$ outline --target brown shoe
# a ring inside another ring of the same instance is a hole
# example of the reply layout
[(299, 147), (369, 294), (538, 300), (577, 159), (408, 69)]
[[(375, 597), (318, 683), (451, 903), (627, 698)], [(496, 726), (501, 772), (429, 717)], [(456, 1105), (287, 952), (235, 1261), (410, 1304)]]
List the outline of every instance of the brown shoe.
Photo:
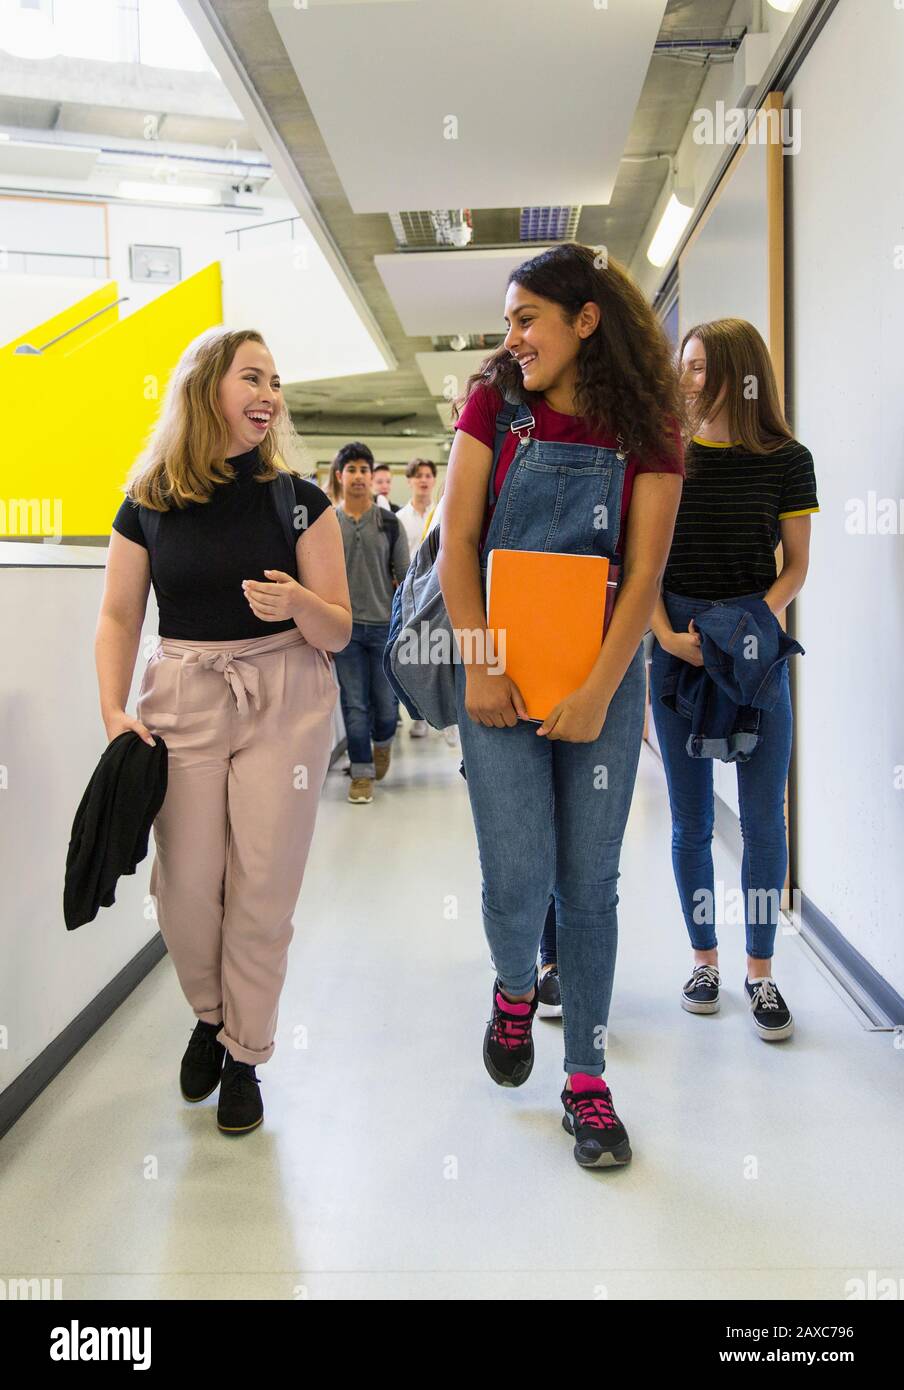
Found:
[(347, 800), (354, 803), (368, 803), (373, 801), (373, 779), (365, 777), (352, 778)]
[(374, 762), (376, 774), (376, 780), (382, 780), (385, 776), (389, 769), (391, 757), (391, 744), (384, 747), (374, 747)]

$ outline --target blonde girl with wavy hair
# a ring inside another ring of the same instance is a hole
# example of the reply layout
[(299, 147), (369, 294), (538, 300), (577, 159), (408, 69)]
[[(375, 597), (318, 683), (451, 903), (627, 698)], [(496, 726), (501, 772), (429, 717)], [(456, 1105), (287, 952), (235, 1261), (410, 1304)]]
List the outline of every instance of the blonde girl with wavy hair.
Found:
[[(328, 655), (347, 645), (352, 625), (340, 528), (326, 494), (289, 467), (295, 438), (273, 358), (259, 332), (213, 328), (188, 345), (170, 378), (159, 419), (132, 471), (113, 523), (95, 647), (102, 719), (109, 741), (122, 736), (166, 743), (168, 780), (165, 800), (154, 824), (155, 848), (150, 887), (162, 933), (196, 1023), (181, 1063), (180, 1086), (185, 1101), (199, 1102), (219, 1087), (217, 1122), (221, 1132), (238, 1135), (258, 1127), (264, 1118), (256, 1067), (270, 1059), (296, 907), (331, 749), (333, 714), (338, 692)], [(126, 709), (151, 584), (157, 600), (160, 640), (144, 668), (134, 717)], [(285, 526), (277, 489), (291, 485), (293, 530)]]

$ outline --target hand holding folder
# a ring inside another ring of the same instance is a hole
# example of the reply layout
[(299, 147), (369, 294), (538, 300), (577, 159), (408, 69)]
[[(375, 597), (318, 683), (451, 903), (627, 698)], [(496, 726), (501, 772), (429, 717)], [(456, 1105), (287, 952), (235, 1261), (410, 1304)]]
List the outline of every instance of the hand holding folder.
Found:
[(487, 569), (487, 622), (493, 636), (497, 659), (522, 693), (529, 718), (541, 721), (563, 700), (585, 682), (597, 660), (605, 629), (610, 562), (602, 556), (496, 549), (489, 554)]

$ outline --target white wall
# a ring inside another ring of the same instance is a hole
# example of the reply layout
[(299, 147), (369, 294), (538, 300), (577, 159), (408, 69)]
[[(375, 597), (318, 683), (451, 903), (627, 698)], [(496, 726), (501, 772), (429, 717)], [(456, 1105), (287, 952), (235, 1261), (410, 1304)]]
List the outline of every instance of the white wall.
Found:
[(802, 111), (802, 149), (787, 161), (790, 270), (789, 407), (796, 433), (814, 455), (821, 510), (814, 518), (810, 576), (796, 606), (797, 635), (807, 653), (796, 662), (797, 876), (802, 889), (896, 990), (904, 994), (904, 790), (895, 790), (895, 769), (904, 762), (904, 541), (899, 534), (848, 534), (847, 509), (856, 499), (904, 497), (904, 268), (894, 269), (895, 250), (904, 242), (904, 183), (894, 154), (904, 122), (904, 10), (872, 0), (841, 0), (795, 79), (788, 100)]
[(35, 326), (60, 313), (105, 284), (107, 280), (88, 277), (53, 275), (25, 275), (5, 274), (0, 277), (0, 347), (25, 334), (31, 346), (42, 347), (42, 343), (35, 340), (36, 335), (30, 332)]
[(129, 278), (129, 246), (134, 243), (180, 247), (182, 254), (182, 279), (187, 278), (214, 261), (221, 261), (236, 250), (236, 236), (226, 234), (228, 229), (241, 228), (249, 233), (241, 238), (243, 246), (254, 247), (259, 237), (250, 230), (259, 224), (295, 215), (295, 208), (286, 200), (266, 200), (266, 211), (258, 216), (204, 212), (196, 209), (171, 209), (152, 205), (108, 204), (111, 264), (110, 277), (119, 281), (121, 293), (130, 295), (130, 304), (122, 306), (123, 311), (130, 312), (153, 299), (162, 290), (170, 287), (133, 282)]
[(274, 229), (281, 236), (268, 244), (263, 241), (269, 229), (262, 229), (259, 235), (243, 236), (241, 249), (222, 256), (223, 321), (231, 330), (254, 326), (263, 333), (283, 379), (289, 383), (388, 370), (383, 355), (308, 229), (299, 222), (294, 240), (288, 238), (286, 227)]
[[(102, 591), (105, 550), (0, 544), (0, 809), (0, 1091), (20, 1075), (158, 930), (146, 904), (153, 847), (134, 877), (120, 879), (115, 905), (73, 933), (64, 930), (62, 900), (67, 848), (75, 810), (107, 741), (97, 706), (92, 640)], [(288, 200), (268, 200), (265, 214), (254, 217), (142, 205), (108, 205), (110, 268), (102, 280), (64, 275), (16, 275), (9, 268), (18, 258), (0, 259), (0, 343), (9, 341), (112, 278), (131, 301), (121, 309), (128, 314), (169, 287), (130, 282), (128, 248), (134, 242), (180, 246), (183, 278), (227, 255), (236, 243), (225, 231), (294, 214)], [(0, 248), (104, 253), (103, 207), (27, 198), (0, 199)], [(157, 633), (156, 605), (151, 593), (145, 635)], [(27, 552), (28, 568), (3, 567), (18, 553)], [(139, 656), (129, 707), (132, 711), (144, 660)], [(333, 727), (336, 740), (345, 736), (338, 703)]]
[[(47, 258), (55, 263), (43, 266), (46, 273), (81, 274), (81, 269), (67, 261), (68, 257), (101, 257), (105, 254), (104, 209), (101, 204), (48, 201), (39, 197), (30, 197), (26, 190), (17, 195), (0, 197), (0, 268), (14, 272), (23, 270), (18, 254), (22, 252), (42, 253), (27, 267), (30, 273), (38, 274)], [(92, 268), (92, 273), (103, 279), (105, 270), (102, 263)], [(55, 252), (60, 255), (60, 263), (55, 262)]]
[[(106, 549), (0, 543), (0, 566), (17, 553), (49, 552), (54, 564), (45, 568), (0, 568), (0, 759), (8, 784), (0, 793), (0, 1027), (7, 1029), (6, 1046), (0, 1045), (0, 1091), (12, 1082), (157, 932), (156, 922), (145, 915), (153, 846), (134, 876), (120, 879), (115, 904), (72, 933), (65, 929), (62, 908), (66, 856), (75, 810), (107, 741), (99, 713), (93, 657), (94, 630), (102, 592)], [(156, 606), (151, 594), (144, 634), (157, 633)], [(140, 648), (130, 706), (134, 700), (144, 663)], [(90, 568), (72, 568), (79, 559)]]
[[(120, 878), (113, 907), (100, 909), (95, 920), (69, 932), (65, 927), (62, 908), (66, 857), (74, 814), (107, 741), (99, 713), (93, 647), (95, 626), (103, 589), (106, 549), (0, 542), (0, 849), (0, 1091), (4, 1090), (157, 933), (157, 923), (149, 913), (149, 881), (155, 841), (134, 875)], [(146, 659), (157, 644), (157, 607), (152, 589), (127, 710), (132, 714)], [(334, 717), (334, 745), (345, 736), (338, 700)]]
[[(24, 187), (15, 198), (0, 197), (0, 345), (44, 318), (43, 302), (36, 293), (34, 313), (20, 326), (7, 333), (7, 323), (20, 324), (22, 315), (6, 308), (8, 290), (24, 269), (19, 256), (10, 253), (21, 250), (59, 253), (60, 259), (32, 258), (28, 263), (28, 277), (36, 284), (57, 274), (71, 278), (91, 269), (96, 278), (80, 280), (73, 293), (49, 311), (54, 313), (108, 280), (118, 280), (120, 293), (129, 296), (129, 302), (119, 307), (121, 318), (143, 306), (170, 286), (130, 280), (129, 246), (134, 243), (180, 247), (183, 279), (236, 251), (236, 237), (227, 234), (230, 229), (242, 228), (242, 247), (252, 248), (267, 236), (267, 231), (253, 232), (260, 224), (296, 215), (288, 198), (254, 199), (265, 211), (252, 215), (237, 208), (235, 213), (165, 207), (152, 203), (82, 203), (32, 198)], [(63, 253), (110, 257), (108, 270), (103, 262), (67, 261)], [(68, 192), (85, 190), (71, 181), (53, 180), (63, 200)]]
[(87, 295), (110, 279), (103, 257), (105, 250), (103, 207), (99, 205), (40, 201), (24, 194), (20, 197), (0, 197), (0, 347)]
[(768, 343), (768, 250), (766, 180), (767, 145), (752, 144), (742, 152), (727, 180), (723, 180), (719, 197), (692, 246), (681, 258), (679, 284), (679, 343), (691, 326), (727, 316), (742, 318), (752, 323)]

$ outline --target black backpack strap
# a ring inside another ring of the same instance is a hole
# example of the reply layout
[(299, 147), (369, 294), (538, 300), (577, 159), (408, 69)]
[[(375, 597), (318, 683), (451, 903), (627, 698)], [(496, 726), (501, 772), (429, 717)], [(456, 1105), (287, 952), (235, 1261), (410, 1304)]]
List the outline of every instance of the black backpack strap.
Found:
[(387, 508), (382, 508), (375, 501), (377, 527), (380, 532), (387, 536), (388, 544), (387, 562), (389, 577), (392, 584), (396, 582), (393, 572), (392, 563), (392, 555), (399, 535), (400, 525), (395, 514)]
[(521, 436), (521, 431), (533, 428), (535, 421), (529, 406), (517, 395), (505, 395), (502, 406), (496, 416), (493, 458), (488, 485), (488, 505), (491, 510), (496, 501), (495, 479), (498, 462), (505, 441), (510, 431)]
[[(503, 403), (496, 415), (493, 455), (488, 481), (487, 496), (487, 509), (491, 511), (496, 501), (495, 478), (501, 451), (510, 431), (515, 432), (520, 439), (522, 430), (528, 431), (535, 426), (534, 416), (529, 406), (517, 395), (503, 394)], [(428, 533), (431, 563), (435, 562), (439, 547), (439, 524)]]
[(276, 477), (273, 481), (272, 492), (273, 503), (292, 557), (293, 565), (291, 573), (297, 574), (296, 545), (300, 533), (295, 524), (296, 495), (292, 475), (287, 471), (279, 470)]

